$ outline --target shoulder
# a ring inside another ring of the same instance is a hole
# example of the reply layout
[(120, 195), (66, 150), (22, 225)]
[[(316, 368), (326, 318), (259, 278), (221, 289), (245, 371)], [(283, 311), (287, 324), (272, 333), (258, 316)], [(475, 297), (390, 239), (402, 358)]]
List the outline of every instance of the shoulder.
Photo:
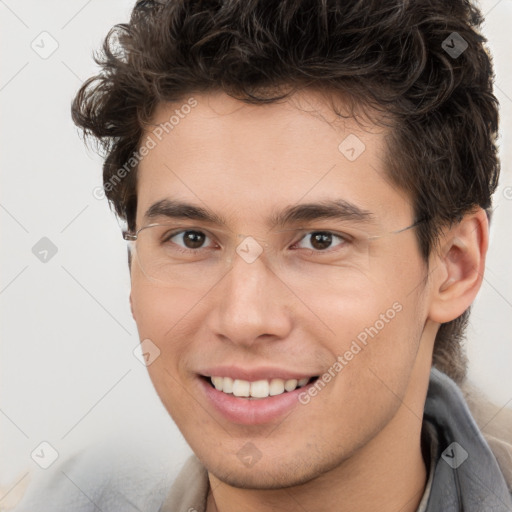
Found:
[(174, 482), (159, 512), (173, 512), (177, 511), (192, 512), (204, 512), (206, 508), (206, 503), (209, 487), (209, 483), (207, 471), (196, 456), (192, 455), (187, 461), (180, 473)]
[(179, 470), (175, 469), (178, 463), (182, 465), (183, 456), (163, 449), (159, 453), (152, 449), (143, 450), (135, 444), (115, 443), (111, 440), (78, 451), (44, 471), (38, 469), (31, 471), (30, 481), (24, 497), (16, 507), (16, 512), (53, 512), (66, 511), (83, 512), (134, 511), (157, 512), (161, 505)]
[(507, 483), (508, 488), (512, 491), (512, 410), (506, 407), (500, 407), (495, 404), (470, 381), (466, 379), (460, 386), (463, 395), (475, 421), (497, 460), (499, 466)]

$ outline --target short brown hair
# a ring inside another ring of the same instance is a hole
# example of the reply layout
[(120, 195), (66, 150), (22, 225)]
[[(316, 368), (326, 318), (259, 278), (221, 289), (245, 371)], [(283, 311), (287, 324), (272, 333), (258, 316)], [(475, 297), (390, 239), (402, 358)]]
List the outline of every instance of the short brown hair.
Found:
[[(253, 104), (278, 101), (302, 87), (328, 89), (353, 100), (354, 105), (375, 110), (394, 120), (385, 161), (388, 177), (397, 186), (409, 192), (417, 219), (428, 219), (417, 227), (418, 243), (426, 262), (441, 228), (456, 222), (478, 205), (490, 213), (491, 197), (497, 185), (499, 174), (496, 141), (498, 126), (498, 103), (493, 93), (493, 73), (491, 60), (484, 45), (486, 39), (477, 31), (483, 20), (478, 9), (467, 0), (283, 0), (138, 0), (129, 23), (116, 25), (105, 39), (102, 55), (95, 56), (103, 71), (83, 84), (72, 105), (73, 120), (89, 136), (96, 138), (104, 151), (103, 183), (107, 186), (139, 147), (144, 127), (159, 102), (177, 102), (194, 92), (221, 90), (238, 99)], [(460, 383), (466, 374), (466, 357), (461, 343), (469, 312), (441, 326), (436, 338), (432, 363)], [(137, 200), (136, 167), (122, 179), (104, 189), (117, 214), (134, 230)]]

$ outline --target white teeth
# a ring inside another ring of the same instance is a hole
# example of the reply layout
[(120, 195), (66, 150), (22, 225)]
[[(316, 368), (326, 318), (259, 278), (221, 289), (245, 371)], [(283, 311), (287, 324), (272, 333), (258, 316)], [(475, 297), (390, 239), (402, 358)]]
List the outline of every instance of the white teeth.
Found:
[(222, 391), (223, 389), (223, 383), (224, 379), (221, 377), (212, 377), (211, 380), (216, 389)]
[(250, 385), (250, 396), (258, 398), (264, 398), (269, 396), (269, 382), (266, 380), (259, 380), (261, 381), (252, 382)]
[(221, 389), (223, 392), (228, 393), (233, 393), (233, 386), (234, 380), (229, 377), (224, 377), (223, 380), (223, 386)]
[(296, 379), (288, 379), (290, 380), (286, 380), (284, 385), (285, 389), (285, 390), (289, 392), (294, 390), (297, 386), (298, 382)]
[(270, 382), (269, 391), (269, 395), (272, 396), (278, 395), (283, 393), (285, 390), (284, 384), (284, 380), (280, 379), (272, 379)]
[(267, 380), (262, 380), (251, 382), (239, 379), (234, 380), (229, 377), (212, 376), (211, 381), (216, 389), (225, 393), (240, 397), (265, 398), (269, 396), (275, 396), (284, 393), (285, 391), (290, 392), (294, 390), (298, 387), (303, 387), (309, 382), (310, 378), (304, 378), (299, 380), (295, 379), (290, 379), (286, 380), (278, 378)]
[(250, 395), (250, 382), (242, 380), (237, 379), (233, 381), (232, 391), (233, 395), (237, 396), (238, 397), (249, 397)]

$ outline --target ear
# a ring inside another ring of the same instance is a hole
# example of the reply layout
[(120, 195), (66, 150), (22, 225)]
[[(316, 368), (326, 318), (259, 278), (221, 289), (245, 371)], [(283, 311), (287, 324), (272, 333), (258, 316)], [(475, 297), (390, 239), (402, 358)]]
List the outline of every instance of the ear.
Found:
[(430, 319), (441, 324), (453, 320), (459, 316), (472, 304), (481, 285), (485, 268), (485, 260), (488, 247), (489, 229), (487, 214), (480, 208), (475, 212), (465, 215), (461, 222), (450, 228), (441, 235), (438, 249), (434, 250), (430, 263), (433, 270), (432, 275), (432, 299), (430, 304), (429, 315)]

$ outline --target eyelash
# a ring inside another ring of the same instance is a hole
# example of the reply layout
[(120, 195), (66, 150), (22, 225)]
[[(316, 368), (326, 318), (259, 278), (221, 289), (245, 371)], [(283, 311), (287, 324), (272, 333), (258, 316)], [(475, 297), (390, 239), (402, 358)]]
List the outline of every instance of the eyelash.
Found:
[[(292, 245), (295, 246), (308, 236), (317, 233), (328, 234), (340, 239), (343, 243), (340, 245), (344, 245), (350, 242), (350, 238), (346, 235), (327, 230), (312, 230), (307, 232), (296, 242)], [(205, 234), (209, 239), (210, 237), (202, 231), (188, 229), (190, 230), (182, 230), (166, 235), (162, 241), (164, 244), (176, 236), (182, 234), (189, 232)], [(204, 247), (196, 249), (191, 249), (175, 244), (177, 251), (183, 254), (197, 254), (210, 248)], [(324, 250), (304, 249), (303, 250), (308, 252), (308, 254), (329, 254), (337, 250), (328, 248)]]

